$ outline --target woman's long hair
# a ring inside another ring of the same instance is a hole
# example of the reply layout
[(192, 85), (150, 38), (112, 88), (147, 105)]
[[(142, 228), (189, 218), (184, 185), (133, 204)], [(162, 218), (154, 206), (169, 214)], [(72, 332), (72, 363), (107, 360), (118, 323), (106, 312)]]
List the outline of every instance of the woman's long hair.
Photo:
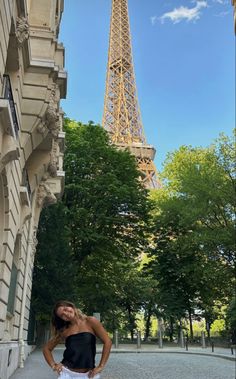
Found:
[(56, 335), (58, 334), (65, 329), (69, 327), (70, 323), (70, 321), (66, 321), (62, 319), (56, 314), (59, 307), (63, 306), (72, 307), (75, 312), (76, 316), (82, 320), (84, 320), (86, 319), (86, 315), (82, 313), (80, 309), (76, 308), (75, 304), (69, 301), (67, 301), (61, 300), (63, 301), (58, 301), (55, 305), (52, 312), (52, 317), (51, 321), (53, 330), (53, 334)]

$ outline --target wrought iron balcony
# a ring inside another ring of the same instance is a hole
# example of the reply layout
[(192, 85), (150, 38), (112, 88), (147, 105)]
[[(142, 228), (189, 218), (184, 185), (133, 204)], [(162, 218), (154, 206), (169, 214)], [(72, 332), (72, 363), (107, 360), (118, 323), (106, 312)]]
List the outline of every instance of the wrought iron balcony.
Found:
[(12, 89), (9, 75), (5, 75), (7, 74), (3, 75), (3, 87), (2, 98), (8, 100), (9, 102), (11, 113), (13, 123), (14, 127), (15, 135), (18, 136), (19, 128), (15, 106)]

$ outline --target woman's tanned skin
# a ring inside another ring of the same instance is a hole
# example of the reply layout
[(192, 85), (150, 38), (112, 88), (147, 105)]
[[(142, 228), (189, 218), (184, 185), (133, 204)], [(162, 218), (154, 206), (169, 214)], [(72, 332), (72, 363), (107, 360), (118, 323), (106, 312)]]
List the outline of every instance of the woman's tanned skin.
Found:
[(59, 331), (56, 336), (51, 339), (44, 345), (43, 349), (43, 353), (46, 360), (50, 367), (60, 375), (63, 365), (60, 363), (55, 362), (52, 352), (55, 347), (60, 343), (63, 343), (66, 338), (71, 335), (83, 332), (89, 332), (93, 334), (101, 340), (103, 344), (103, 348), (101, 357), (100, 362), (95, 368), (89, 368), (89, 373), (88, 368), (80, 369), (74, 369), (71, 371), (81, 372), (88, 372), (88, 373), (89, 378), (93, 378), (97, 374), (101, 373), (107, 361), (109, 356), (112, 343), (106, 331), (100, 322), (94, 317), (86, 316), (82, 318), (78, 315), (76, 309), (71, 306), (61, 305), (56, 310), (56, 315), (62, 320), (66, 322), (68, 326)]

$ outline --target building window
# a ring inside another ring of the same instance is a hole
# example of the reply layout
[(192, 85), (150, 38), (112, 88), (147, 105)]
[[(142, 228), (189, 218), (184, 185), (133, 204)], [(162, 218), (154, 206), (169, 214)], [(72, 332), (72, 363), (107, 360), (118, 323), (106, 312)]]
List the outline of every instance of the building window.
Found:
[(7, 309), (7, 310), (12, 316), (14, 313), (15, 297), (16, 293), (17, 277), (18, 272), (17, 268), (14, 262), (13, 262), (11, 274), (11, 278), (10, 283), (8, 300)]
[(10, 106), (13, 123), (16, 136), (18, 136), (19, 130), (19, 125), (17, 117), (15, 105), (13, 95), (10, 79), (10, 76), (5, 74), (3, 76), (3, 98), (8, 100)]

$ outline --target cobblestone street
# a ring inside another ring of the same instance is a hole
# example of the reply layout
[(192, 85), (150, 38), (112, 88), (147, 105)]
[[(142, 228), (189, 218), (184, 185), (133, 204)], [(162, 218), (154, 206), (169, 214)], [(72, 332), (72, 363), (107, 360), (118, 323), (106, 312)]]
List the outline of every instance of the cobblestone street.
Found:
[[(124, 353), (117, 353), (111, 354), (110, 358), (101, 379), (235, 379), (235, 361), (219, 358), (219, 357), (190, 354), (180, 354), (172, 352), (152, 353), (131, 353), (128, 352)], [(27, 360), (24, 369), (18, 369), (11, 379), (52, 379), (57, 377), (45, 363), (41, 351), (37, 350)], [(63, 352), (59, 349), (55, 351), (55, 359), (59, 361)], [(101, 356), (98, 353), (97, 358)]]
[(229, 361), (214, 357), (169, 353), (155, 354), (156, 353), (144, 354), (133, 354), (127, 353), (125, 354), (117, 354), (111, 355), (107, 368), (104, 372), (103, 379), (168, 379), (235, 379), (235, 364), (233, 361)]

